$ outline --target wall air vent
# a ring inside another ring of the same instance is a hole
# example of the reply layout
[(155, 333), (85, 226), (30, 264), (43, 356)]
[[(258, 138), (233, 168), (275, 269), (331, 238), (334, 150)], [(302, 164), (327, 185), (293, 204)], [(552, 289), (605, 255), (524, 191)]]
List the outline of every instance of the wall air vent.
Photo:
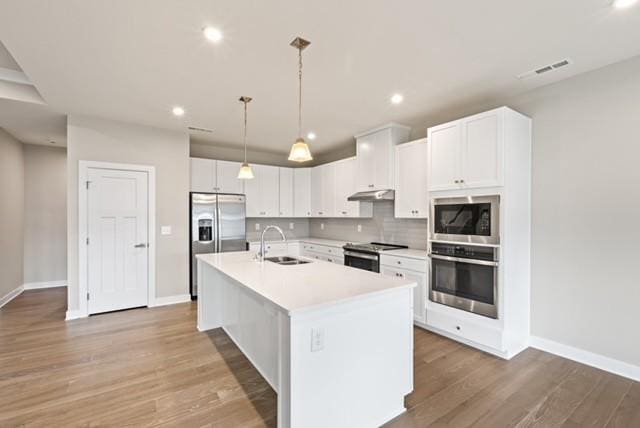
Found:
[(213, 130), (205, 128), (190, 126), (187, 128), (191, 131), (207, 133), (213, 133)]
[(567, 66), (572, 63), (570, 59), (563, 59), (565, 60), (558, 61), (551, 64), (540, 67), (533, 70), (528, 71), (517, 76), (518, 79), (525, 79), (536, 76), (548, 73)]

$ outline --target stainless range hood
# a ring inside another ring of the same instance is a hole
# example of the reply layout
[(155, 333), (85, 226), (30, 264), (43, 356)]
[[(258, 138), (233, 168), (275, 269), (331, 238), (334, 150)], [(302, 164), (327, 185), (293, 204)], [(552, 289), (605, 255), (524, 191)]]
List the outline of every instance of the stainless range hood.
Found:
[(370, 202), (388, 200), (395, 200), (395, 191), (391, 189), (384, 189), (382, 190), (369, 191), (359, 192), (354, 194), (348, 197), (348, 201), (365, 201)]

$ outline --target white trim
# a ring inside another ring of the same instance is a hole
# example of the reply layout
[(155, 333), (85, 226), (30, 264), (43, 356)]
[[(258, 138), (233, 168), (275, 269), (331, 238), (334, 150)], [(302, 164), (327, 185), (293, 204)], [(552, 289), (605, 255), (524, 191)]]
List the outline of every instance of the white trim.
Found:
[(143, 165), (79, 160), (78, 186), (78, 280), (79, 309), (71, 311), (75, 316), (69, 319), (89, 316), (87, 300), (83, 298), (87, 293), (87, 250), (86, 246), (87, 226), (87, 191), (86, 184), (89, 168), (145, 172), (148, 174), (148, 260), (148, 307), (155, 306), (156, 295), (156, 188), (155, 167), (150, 165)]
[(150, 303), (149, 307), (156, 307), (175, 304), (189, 302), (191, 298), (190, 294), (180, 294), (182, 295), (177, 295), (161, 297), (156, 297), (152, 306)]
[(536, 336), (530, 336), (530, 346), (534, 348), (554, 354), (565, 358), (619, 375), (636, 381), (640, 381), (640, 366), (638, 366), (595, 353)]
[(0, 66), (0, 80), (3, 81), (33, 86), (33, 84), (24, 72), (19, 71), (6, 68)]
[(84, 315), (80, 310), (67, 310), (66, 313), (65, 320), (67, 321), (86, 317), (85, 313)]
[(24, 288), (22, 285), (7, 293), (5, 296), (0, 297), (0, 308), (1, 308), (7, 304), (23, 292)]
[(25, 290), (42, 289), (46, 288), (63, 287), (67, 287), (67, 280), (60, 280), (58, 281), (51, 281), (37, 282), (25, 283), (23, 286)]

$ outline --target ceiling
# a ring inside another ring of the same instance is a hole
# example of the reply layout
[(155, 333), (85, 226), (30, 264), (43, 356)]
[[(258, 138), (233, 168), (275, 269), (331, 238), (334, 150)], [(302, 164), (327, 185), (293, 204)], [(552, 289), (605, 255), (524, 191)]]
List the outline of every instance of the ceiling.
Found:
[[(242, 144), (242, 106), (237, 99), (242, 94), (255, 98), (249, 105), (249, 145), (260, 150), (286, 152), (296, 136), (297, 54), (288, 44), (297, 34), (313, 42), (304, 53), (304, 129), (318, 135), (311, 148), (317, 153), (327, 152), (352, 140), (354, 134), (393, 120), (421, 129), (429, 125), (429, 118), (458, 107), (491, 102), (640, 54), (640, 5), (623, 11), (612, 8), (609, 0), (555, 0), (413, 1), (363, 0), (310, 2), (287, 0), (258, 1), (205, 0), (69, 0), (49, 2), (38, 0), (4, 0), (0, 20), (0, 38), (55, 114), (83, 114), (174, 129), (193, 126), (213, 129), (212, 134), (193, 134), (194, 138), (225, 144)], [(573, 65), (545, 75), (524, 80), (516, 78), (520, 73), (570, 57)], [(201, 30), (206, 24), (221, 28), (225, 38), (217, 45), (204, 40)], [(401, 105), (391, 105), (388, 98), (395, 92), (403, 93), (405, 100)], [(172, 117), (171, 110), (174, 105), (184, 106), (186, 113), (183, 118)]]

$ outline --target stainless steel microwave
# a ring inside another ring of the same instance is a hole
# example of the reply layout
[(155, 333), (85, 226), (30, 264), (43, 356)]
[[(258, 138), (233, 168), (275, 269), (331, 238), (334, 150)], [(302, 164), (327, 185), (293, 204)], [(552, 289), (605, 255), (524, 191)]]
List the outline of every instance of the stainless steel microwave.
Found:
[(495, 245), (500, 244), (499, 217), (500, 195), (491, 195), (489, 196), (471, 196), (433, 199), (431, 205), (431, 239), (435, 241), (446, 241)]

